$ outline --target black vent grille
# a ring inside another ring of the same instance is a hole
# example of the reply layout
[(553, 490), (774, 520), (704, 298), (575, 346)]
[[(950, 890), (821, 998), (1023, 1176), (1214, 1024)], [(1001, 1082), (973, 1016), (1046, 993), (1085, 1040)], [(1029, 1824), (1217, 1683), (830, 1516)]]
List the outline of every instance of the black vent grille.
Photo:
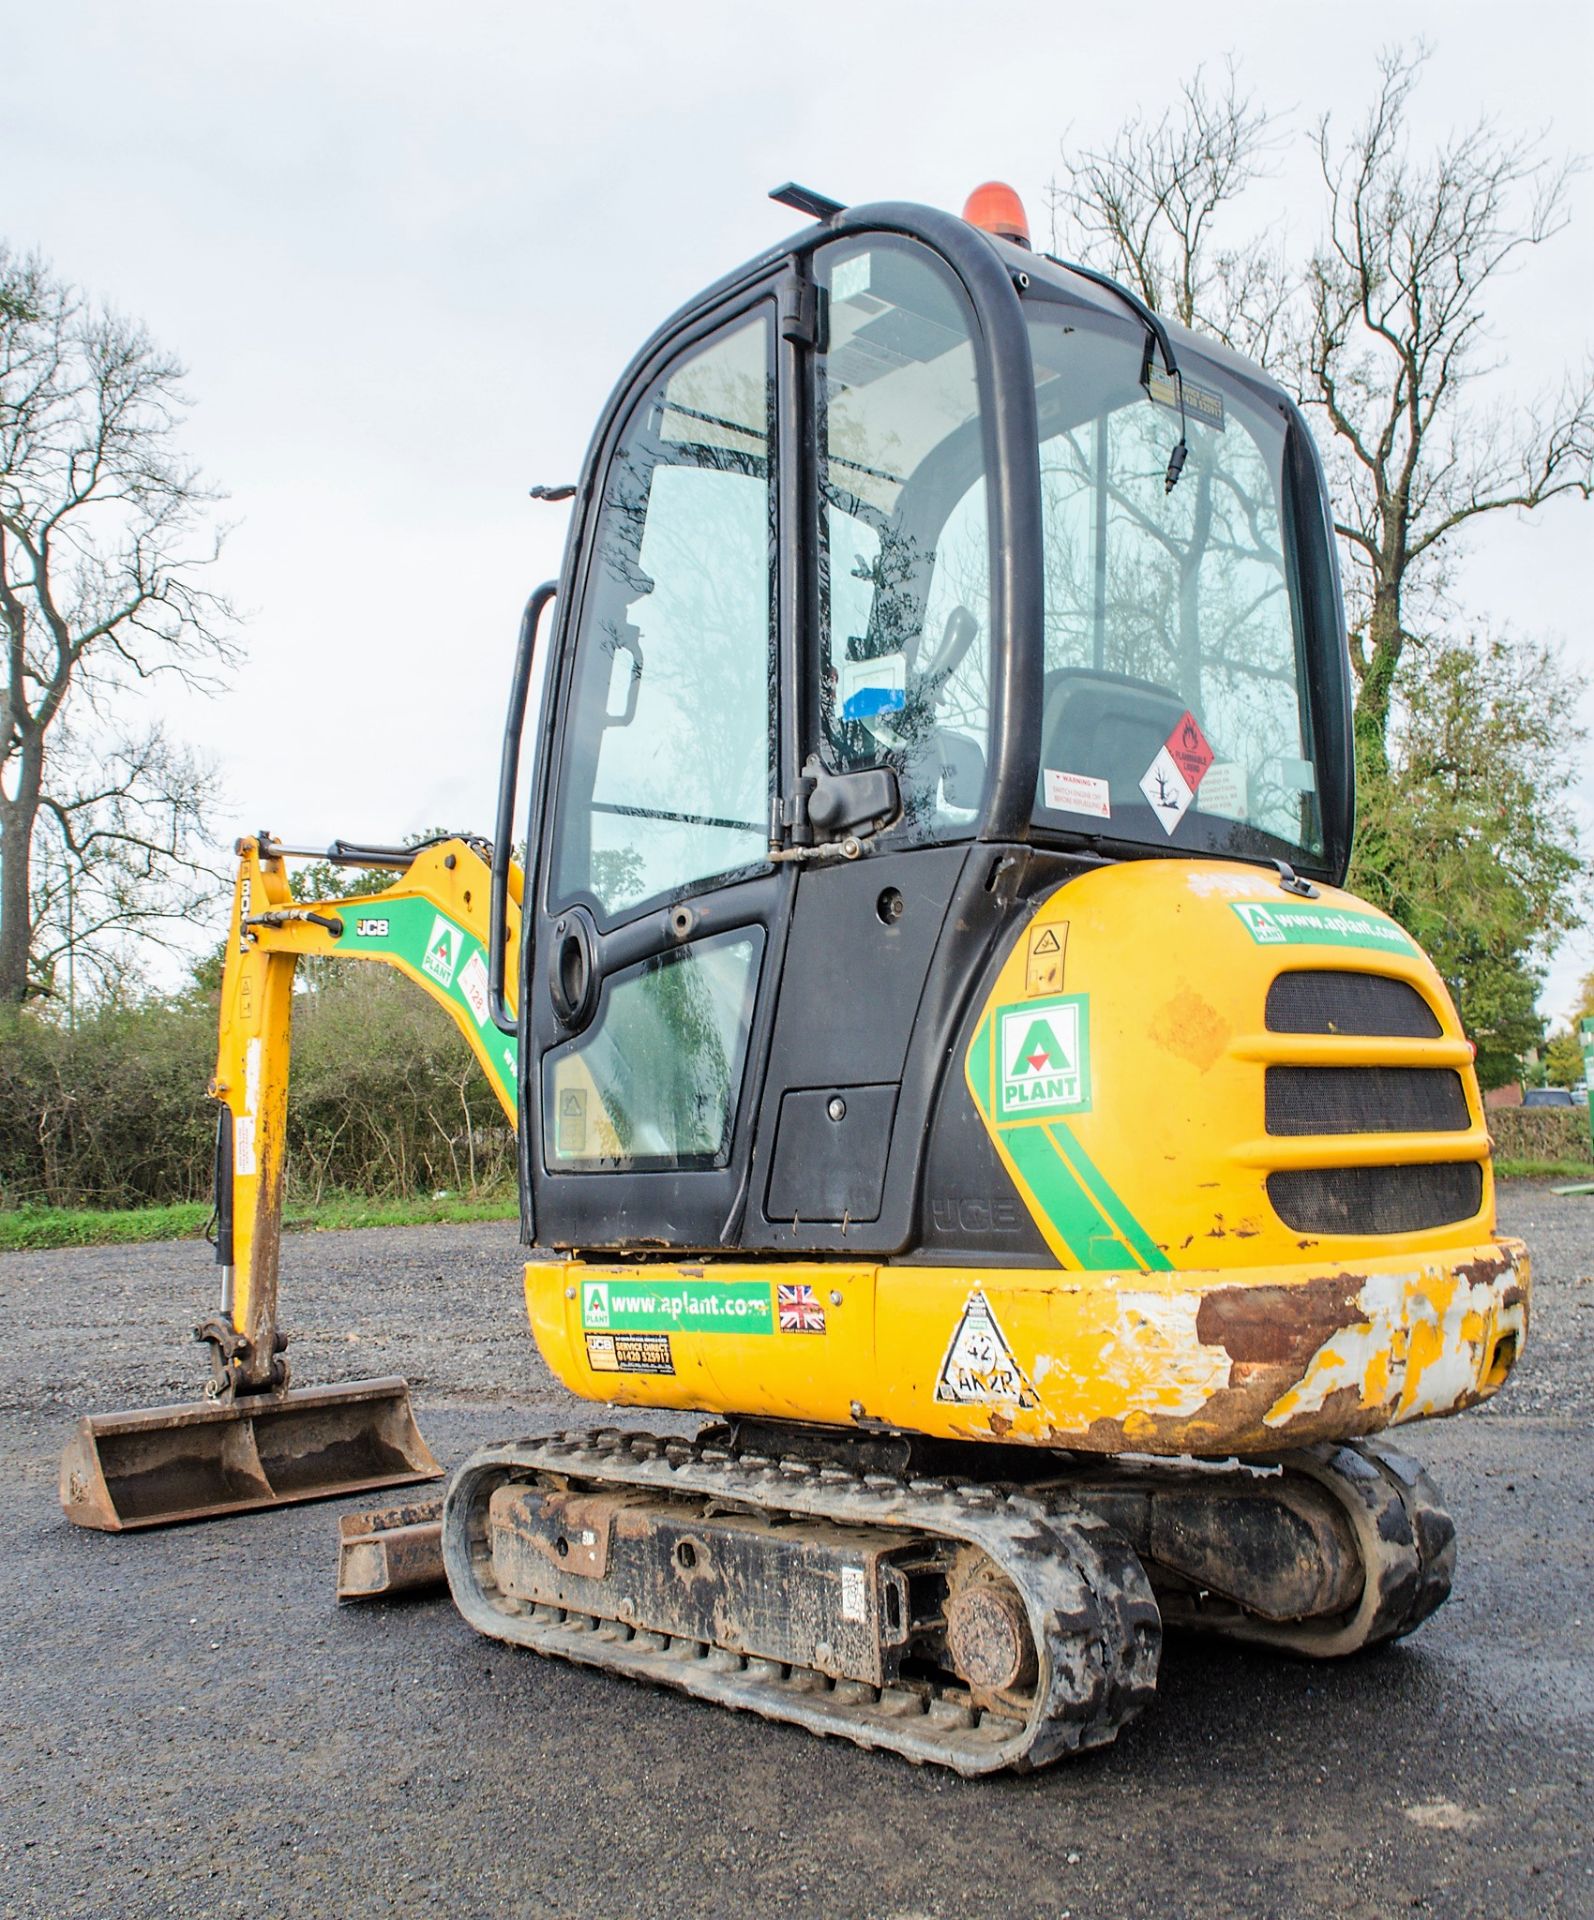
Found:
[(1266, 1184), (1271, 1204), (1287, 1226), (1296, 1231), (1317, 1234), (1399, 1234), (1452, 1224), (1475, 1216), (1482, 1204), (1483, 1169), (1475, 1162), (1399, 1166), (1288, 1170), (1271, 1173)]
[(1465, 1131), (1471, 1123), (1462, 1078), (1454, 1069), (1411, 1067), (1333, 1067), (1274, 1065), (1266, 1070), (1266, 1131), (1272, 1135)]
[(1325, 970), (1301, 970), (1278, 974), (1270, 987), (1266, 1004), (1266, 1026), (1270, 1031), (1309, 1034), (1333, 1034), (1408, 1038), (1439, 1038), (1442, 1028), (1434, 1011), (1414, 987), (1402, 980), (1362, 973)]

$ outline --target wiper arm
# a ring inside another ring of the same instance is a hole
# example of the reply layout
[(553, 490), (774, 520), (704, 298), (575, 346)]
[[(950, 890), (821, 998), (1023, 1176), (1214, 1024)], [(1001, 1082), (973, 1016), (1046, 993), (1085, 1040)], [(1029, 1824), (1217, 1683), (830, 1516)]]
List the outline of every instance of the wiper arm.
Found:
[(1144, 324), (1159, 350), (1167, 373), (1176, 391), (1180, 415), (1180, 438), (1172, 452), (1165, 476), (1165, 493), (1170, 493), (1178, 482), (1188, 458), (1187, 427), (1183, 382), (1165, 325), (1153, 308), (1131, 290), (1104, 273), (1083, 264), (1047, 254), (1046, 259), (1114, 294), (1126, 304)]

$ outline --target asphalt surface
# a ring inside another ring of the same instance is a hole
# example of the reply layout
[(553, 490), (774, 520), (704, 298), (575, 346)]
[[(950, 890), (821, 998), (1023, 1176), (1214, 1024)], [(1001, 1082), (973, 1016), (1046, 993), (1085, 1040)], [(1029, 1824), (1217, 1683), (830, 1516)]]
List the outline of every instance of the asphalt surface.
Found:
[[(336, 1504), (310, 1506), (121, 1538), (73, 1530), (56, 1506), (57, 1457), (75, 1414), (191, 1397), (202, 1374), (188, 1331), (209, 1304), (214, 1272), (193, 1244), (0, 1256), (0, 1477), (7, 1493), (0, 1565), (0, 1914), (7, 1916), (281, 1915), (832, 1916), (873, 1920), (1075, 1920), (1424, 1915), (1594, 1915), (1594, 1555), (1590, 1526), (1594, 1345), (1594, 1204), (1519, 1184), (1504, 1193), (1501, 1222), (1535, 1250), (1534, 1330), (1515, 1378), (1488, 1409), (1404, 1431), (1401, 1444), (1436, 1471), (1457, 1519), (1463, 1548), (1453, 1600), (1407, 1644), (1331, 1668), (1184, 1639), (1167, 1644), (1157, 1705), (1109, 1750), (1029, 1777), (969, 1782), (479, 1640), (443, 1598), (339, 1610), (332, 1597)], [(407, 1372), (427, 1438), (448, 1465), (484, 1442), (594, 1418), (553, 1384), (525, 1330), (512, 1228), (491, 1225), (297, 1236), (285, 1243), (284, 1308), (299, 1383)]]

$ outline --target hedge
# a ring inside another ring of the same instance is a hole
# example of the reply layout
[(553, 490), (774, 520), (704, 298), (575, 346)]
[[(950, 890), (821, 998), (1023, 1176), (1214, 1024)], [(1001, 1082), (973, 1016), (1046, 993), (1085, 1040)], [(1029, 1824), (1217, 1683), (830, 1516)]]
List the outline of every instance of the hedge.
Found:
[[(215, 1064), (217, 1014), (213, 996), (98, 1012), (71, 1031), (28, 1011), (0, 1023), (0, 1206), (126, 1207), (199, 1201), (210, 1198), (216, 1108), (204, 1092)], [(513, 1138), (506, 1119), (451, 1020), (411, 983), (381, 967), (328, 971), (296, 996), (288, 1125), (288, 1198), (314, 1203), (333, 1191), (386, 1196), (489, 1191), (513, 1177)]]

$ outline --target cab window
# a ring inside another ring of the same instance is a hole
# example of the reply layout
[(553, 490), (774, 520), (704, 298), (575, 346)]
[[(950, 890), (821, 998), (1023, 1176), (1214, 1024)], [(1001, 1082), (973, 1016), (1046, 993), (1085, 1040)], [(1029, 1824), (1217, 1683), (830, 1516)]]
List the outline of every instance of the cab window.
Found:
[(772, 328), (767, 307), (724, 330), (671, 367), (632, 411), (610, 464), (579, 632), (559, 793), (551, 906), (584, 900), (606, 922), (653, 900), (701, 887), (763, 864), (769, 846), (775, 557), (774, 525)]
[(973, 830), (984, 785), (989, 729), (990, 559), (976, 355), (966, 302), (948, 270), (926, 248), (904, 240), (874, 235), (822, 250), (814, 265), (826, 311), (825, 347), (817, 367), (819, 527), (819, 720), (822, 755), (834, 772), (883, 765), (895, 769), (904, 805), (897, 831), (904, 838), (954, 837)]

